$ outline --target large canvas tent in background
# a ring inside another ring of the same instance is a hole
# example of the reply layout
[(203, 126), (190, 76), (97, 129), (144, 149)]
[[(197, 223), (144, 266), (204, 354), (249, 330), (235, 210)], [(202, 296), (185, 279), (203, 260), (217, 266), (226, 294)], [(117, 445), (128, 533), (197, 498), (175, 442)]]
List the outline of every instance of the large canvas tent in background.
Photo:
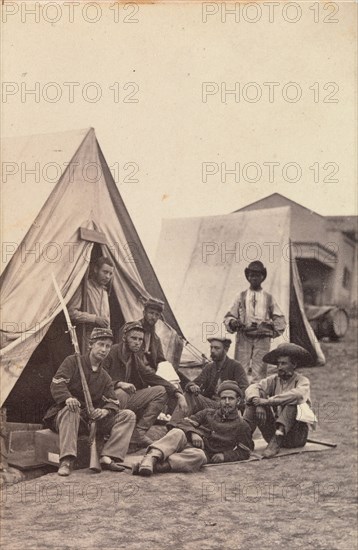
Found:
[[(141, 318), (145, 300), (152, 296), (166, 301), (165, 321), (157, 324), (167, 359), (175, 364), (179, 361), (183, 343), (181, 331), (141, 243), (99, 146), (93, 128), (87, 130), (4, 140), (2, 148), (3, 185), (2, 202), (1, 349), (1, 405), (6, 404), (9, 420), (26, 421), (39, 420), (49, 400), (49, 386), (51, 378), (58, 367), (59, 352), (65, 355), (72, 352), (59, 302), (54, 289), (51, 275), (54, 274), (67, 304), (83, 280), (90, 260), (101, 255), (109, 256), (115, 265), (113, 285), (110, 300), (113, 327), (116, 331), (123, 322)], [(101, 236), (99, 240), (91, 240), (91, 235)], [(56, 361), (52, 350), (57, 350)]]
[[(171, 219), (163, 220), (155, 266), (169, 300), (176, 313), (176, 317), (192, 344), (201, 349), (207, 349), (207, 337), (226, 333), (222, 320), (238, 292), (249, 286), (243, 271), (250, 261), (260, 259), (267, 267), (268, 274), (263, 287), (275, 297), (289, 323), (283, 336), (274, 340), (272, 345), (276, 346), (284, 340), (302, 345), (309, 350), (317, 364), (324, 364), (324, 356), (305, 315), (301, 287), (295, 262), (291, 259), (290, 248), (290, 207), (285, 207), (256, 211), (250, 211), (210, 217)], [(181, 360), (185, 361), (185, 352)]]

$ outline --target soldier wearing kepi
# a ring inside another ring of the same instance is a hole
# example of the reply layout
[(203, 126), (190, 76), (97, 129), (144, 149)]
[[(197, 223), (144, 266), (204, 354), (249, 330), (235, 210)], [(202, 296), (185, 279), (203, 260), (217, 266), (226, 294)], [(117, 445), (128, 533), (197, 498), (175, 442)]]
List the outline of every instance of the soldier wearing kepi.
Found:
[[(205, 366), (198, 377), (186, 384), (184, 393), (188, 406), (188, 414), (190, 415), (206, 408), (219, 408), (220, 404), (220, 399), (217, 393), (218, 388), (223, 381), (230, 380), (237, 382), (241, 393), (241, 401), (244, 402), (245, 391), (249, 384), (245, 371), (239, 362), (228, 357), (227, 353), (231, 344), (231, 340), (225, 337), (215, 336), (207, 339), (210, 345), (210, 354), (212, 361)], [(180, 412), (177, 407), (172, 414), (172, 422), (181, 419)]]
[[(79, 356), (95, 410), (92, 416), (92, 420), (96, 421), (98, 432), (108, 436), (101, 453), (100, 462), (102, 469), (119, 472), (125, 470), (121, 463), (125, 458), (135, 425), (135, 414), (129, 410), (119, 410), (119, 402), (114, 390), (112, 380), (102, 366), (103, 361), (109, 352), (113, 341), (113, 335), (111, 329), (101, 328), (94, 328), (91, 334), (90, 341), (90, 350), (87, 354)], [(59, 475), (66, 476), (70, 474), (75, 459), (77, 455), (77, 440), (79, 432), (86, 432), (88, 419), (85, 407), (85, 399), (80, 375), (76, 360), (76, 355), (72, 355), (65, 359), (54, 376), (50, 388), (55, 404), (47, 412), (44, 419), (44, 424), (59, 433), (60, 457)]]
[[(140, 351), (140, 355), (143, 363), (151, 368), (155, 372), (157, 371), (159, 363), (166, 361), (160, 337), (156, 334), (155, 326), (162, 315), (164, 310), (164, 302), (160, 300), (149, 297), (144, 306), (143, 318), (137, 321), (142, 327), (144, 336)], [(119, 336), (119, 340), (120, 342), (123, 338), (124, 325), (121, 329)]]
[(205, 409), (190, 417), (173, 424), (169, 423), (169, 427), (173, 426), (166, 435), (149, 446), (145, 455), (142, 460), (134, 465), (132, 471), (133, 475), (149, 476), (154, 473), (175, 472), (195, 472), (208, 462), (215, 463), (238, 461), (248, 459), (254, 447), (249, 426), (238, 413), (237, 407), (240, 394), (240, 390), (236, 382), (227, 380), (221, 384), (218, 390), (221, 406), (217, 409)]
[(153, 369), (143, 363), (141, 353), (144, 337), (144, 330), (141, 322), (129, 322), (123, 327), (123, 341), (113, 346), (104, 364), (105, 368), (113, 380), (116, 394), (123, 408), (128, 408), (137, 414), (137, 423), (130, 446), (131, 451), (148, 446), (152, 441), (146, 434), (164, 408), (169, 397), (174, 397), (184, 417), (187, 413), (187, 405), (181, 390), (155, 373)]
[(161, 362), (166, 361), (160, 337), (156, 333), (155, 326), (161, 317), (164, 310), (164, 304), (161, 300), (150, 298), (145, 304), (143, 317), (140, 321), (144, 330), (144, 338), (142, 350), (144, 363), (148, 365), (156, 372), (158, 368), (158, 364)]
[(308, 433), (308, 423), (298, 420), (298, 405), (306, 404), (310, 407), (310, 383), (308, 378), (296, 372), (296, 368), (302, 366), (308, 366), (312, 364), (312, 357), (303, 347), (294, 344), (286, 343), (280, 345), (274, 350), (265, 355), (263, 359), (266, 363), (277, 365), (277, 373), (249, 386), (246, 391), (246, 405), (244, 418), (250, 426), (252, 433), (258, 425), (265, 440), (269, 443), (263, 454), (267, 459), (277, 455), (281, 447), (291, 448), (302, 447), (306, 444)]
[(284, 332), (286, 325), (285, 318), (273, 296), (262, 289), (261, 285), (267, 276), (267, 271), (261, 261), (252, 261), (245, 270), (245, 275), (250, 284), (249, 289), (241, 292), (237, 295), (233, 304), (224, 319), (224, 324), (230, 333), (237, 333), (236, 341), (235, 358), (240, 362), (248, 374), (251, 365), (252, 381), (257, 381), (266, 376), (267, 368), (263, 361), (263, 357), (270, 349), (271, 338), (276, 338)]

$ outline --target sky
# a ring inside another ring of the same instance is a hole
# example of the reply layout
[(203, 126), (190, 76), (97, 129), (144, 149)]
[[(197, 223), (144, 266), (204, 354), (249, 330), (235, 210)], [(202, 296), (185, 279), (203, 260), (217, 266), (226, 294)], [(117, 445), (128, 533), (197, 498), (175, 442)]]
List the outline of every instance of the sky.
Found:
[(236, 4), (211, 2), (135, 4), (93, 3), (45, 2), (41, 3), (9, 2), (3, 7), (2, 60), (2, 136), (16, 136), (93, 127), (108, 163), (113, 169), (118, 187), (150, 257), (154, 258), (163, 218), (219, 215), (231, 212), (272, 193), (278, 192), (323, 215), (351, 215), (356, 213), (357, 200), (356, 67), (356, 38), (357, 6), (354, 2), (336, 3), (305, 2)]

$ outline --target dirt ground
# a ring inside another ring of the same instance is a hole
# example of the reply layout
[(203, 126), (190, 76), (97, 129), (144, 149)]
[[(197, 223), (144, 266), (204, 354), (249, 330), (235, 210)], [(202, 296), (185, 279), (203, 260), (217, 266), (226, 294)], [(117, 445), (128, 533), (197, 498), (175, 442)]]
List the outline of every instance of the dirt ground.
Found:
[(322, 343), (327, 360), (326, 367), (303, 370), (311, 379), (314, 405), (319, 418), (319, 428), (310, 434), (312, 438), (338, 443), (338, 448), (320, 453), (309, 453), (245, 464), (209, 467), (196, 474), (171, 474), (155, 475), (149, 479), (134, 477), (128, 472), (117, 474), (107, 472), (96, 475), (83, 470), (75, 472), (68, 478), (59, 478), (56, 473), (2, 489), (1, 547), (8, 550), (27, 549), (107, 549), (148, 550), (152, 549), (217, 550), (233, 549), (248, 550), (254, 548), (300, 550), (353, 550), (357, 548), (356, 531), (356, 475), (357, 387), (355, 322), (346, 338), (338, 343)]

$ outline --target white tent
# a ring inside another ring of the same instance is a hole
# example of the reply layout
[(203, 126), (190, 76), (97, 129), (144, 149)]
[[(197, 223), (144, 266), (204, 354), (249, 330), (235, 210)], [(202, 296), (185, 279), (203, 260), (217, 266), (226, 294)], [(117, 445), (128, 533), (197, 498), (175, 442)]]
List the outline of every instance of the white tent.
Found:
[(169, 300), (176, 312), (177, 319), (191, 342), (200, 349), (207, 349), (207, 336), (226, 334), (222, 321), (238, 292), (249, 286), (243, 271), (252, 260), (261, 260), (267, 268), (268, 275), (263, 285), (264, 289), (273, 294), (289, 323), (283, 336), (272, 341), (274, 347), (284, 340), (295, 342), (304, 346), (309, 350), (318, 364), (324, 364), (324, 356), (304, 313), (300, 283), (295, 263), (290, 254), (290, 207), (284, 207), (257, 211), (247, 211), (226, 215), (195, 218), (168, 219), (163, 221), (155, 264), (157, 271)]
[[(61, 339), (66, 327), (61, 320), (61, 310), (50, 275), (54, 274), (66, 301), (70, 300), (83, 279), (91, 258), (100, 255), (109, 256), (116, 266), (113, 284), (111, 322), (112, 328), (118, 328), (123, 322), (142, 318), (144, 300), (151, 296), (167, 301), (120, 195), (98, 143), (93, 128), (81, 131), (4, 140), (2, 151), (2, 169), (3, 177), (2, 198), (1, 353), (1, 405), (10, 395), (13, 407), (22, 400), (41, 402), (41, 390), (48, 396), (51, 377), (59, 365), (52, 360), (51, 351), (55, 343), (63, 345), (68, 351), (68, 334), (65, 342)], [(165, 322), (160, 322), (159, 331), (167, 358), (171, 363), (178, 364), (183, 343), (182, 334), (169, 305), (165, 304)], [(60, 333), (54, 335), (53, 328), (58, 321)]]

